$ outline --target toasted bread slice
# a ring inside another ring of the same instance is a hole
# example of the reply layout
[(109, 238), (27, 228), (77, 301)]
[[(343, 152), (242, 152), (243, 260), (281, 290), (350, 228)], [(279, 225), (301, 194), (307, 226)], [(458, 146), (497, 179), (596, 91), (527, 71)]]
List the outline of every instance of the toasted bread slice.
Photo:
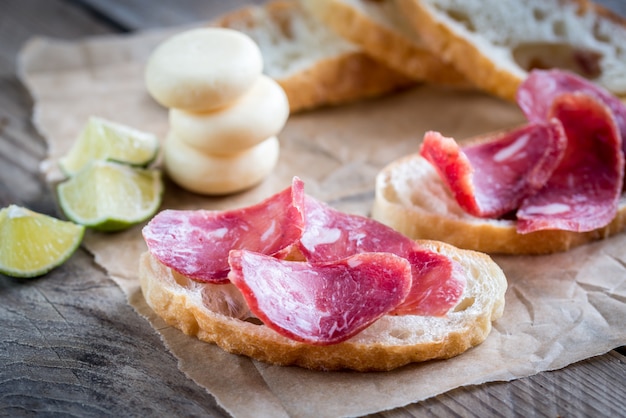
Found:
[(455, 67), (439, 58), (437, 54), (430, 51), (411, 27), (393, 1), (343, 0), (302, 0), (303, 6), (335, 32), (347, 40), (359, 46), (367, 53), (379, 61), (415, 80), (457, 86), (470, 86), (469, 82)]
[(269, 2), (261, 6), (250, 6), (234, 11), (215, 20), (212, 25), (234, 29), (249, 35), (258, 45), (261, 50), (264, 62), (263, 72), (278, 82), (285, 91), (289, 100), (291, 113), (328, 105), (335, 105), (377, 96), (415, 84), (414, 80), (392, 69), (369, 56), (359, 46), (344, 39), (330, 30), (317, 19), (305, 11), (298, 1), (278, 0)]
[(512, 101), (519, 85), (533, 68), (562, 68), (575, 72), (595, 82), (617, 96), (626, 96), (626, 54), (622, 46), (626, 43), (626, 20), (606, 9), (587, 0), (493, 0), (483, 1), (473, 0), (461, 1), (439, 0), (397, 0), (398, 5), (428, 47), (453, 65), (478, 87), (490, 93)]
[(559, 252), (593, 241), (605, 238), (626, 229), (626, 195), (622, 195), (617, 216), (606, 227), (587, 232), (577, 232), (558, 230), (546, 230), (523, 234), (517, 233), (515, 220), (478, 218), (468, 214), (460, 207), (432, 165), (424, 158), (418, 154), (412, 154), (392, 162), (377, 174), (375, 186), (375, 200), (372, 212), (373, 218), (414, 239), (430, 239), (444, 241), (458, 247), (487, 253), (516, 254), (541, 254)]
[(414, 362), (453, 357), (485, 341), (492, 327), (492, 322), (501, 317), (504, 307), (507, 282), (503, 272), (491, 258), (481, 253), (459, 249), (440, 242), (422, 241), (424, 247), (444, 254), (459, 262), (464, 271), (467, 283), (462, 297), (457, 305), (444, 317), (433, 317), (409, 315), (383, 317), (349, 340), (337, 344), (322, 346), (297, 342), (280, 335), (252, 317), (242, 295), (233, 284), (211, 284), (196, 282), (178, 274), (161, 264), (148, 251), (141, 256), (139, 274), (142, 291), (149, 306), (170, 325), (201, 340), (215, 344), (226, 351), (277, 365), (294, 365), (317, 370), (331, 370), (350, 369), (360, 371), (378, 371), (389, 370)]

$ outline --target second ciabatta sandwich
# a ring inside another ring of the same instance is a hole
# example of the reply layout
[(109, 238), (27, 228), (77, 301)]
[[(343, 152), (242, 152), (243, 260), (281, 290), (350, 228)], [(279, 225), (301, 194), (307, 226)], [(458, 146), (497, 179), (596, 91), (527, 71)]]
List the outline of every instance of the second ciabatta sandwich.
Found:
[(522, 235), (517, 232), (516, 221), (512, 219), (485, 219), (470, 215), (460, 207), (435, 169), (425, 158), (416, 153), (395, 161), (383, 169), (376, 178), (376, 194), (372, 217), (410, 237), (442, 240), (460, 248), (472, 249), (488, 253), (515, 254), (544, 254), (565, 251), (578, 246), (609, 237), (626, 229), (626, 196), (620, 199), (618, 212), (612, 221), (604, 227), (585, 232), (577, 232), (561, 230), (545, 230)]
[(460, 247), (489, 253), (536, 254), (564, 251), (579, 245), (608, 237), (626, 228), (626, 197), (623, 193), (624, 175), (624, 134), (626, 130), (626, 108), (620, 100), (592, 83), (573, 74), (558, 70), (542, 71), (534, 70), (517, 91), (518, 102), (529, 120), (527, 125), (458, 142), (437, 132), (426, 132), (419, 152), (392, 162), (379, 173), (376, 180), (376, 194), (372, 217), (414, 239), (438, 239)]

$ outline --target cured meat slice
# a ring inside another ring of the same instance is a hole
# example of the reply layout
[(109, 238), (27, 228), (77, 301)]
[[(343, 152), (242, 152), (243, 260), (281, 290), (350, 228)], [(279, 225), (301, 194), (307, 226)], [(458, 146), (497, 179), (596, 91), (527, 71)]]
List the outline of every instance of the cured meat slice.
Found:
[[(619, 99), (601, 87), (577, 75), (562, 70), (555, 69), (551, 70), (533, 70), (518, 89), (516, 99), (521, 109), (529, 121), (536, 122), (547, 120), (554, 99), (561, 94), (571, 92), (581, 92), (594, 96), (610, 108), (613, 113), (623, 140), (626, 136), (626, 105)], [(626, 142), (622, 143), (622, 149), (626, 153)]]
[(444, 137), (440, 133), (431, 131), (426, 133), (419, 153), (434, 166), (448, 186), (456, 200), (465, 211), (474, 216), (488, 218), (500, 217), (518, 208), (522, 200), (539, 190), (547, 181), (563, 156), (567, 141), (559, 120), (551, 120), (547, 122), (532, 123), (510, 131), (500, 133), (489, 141), (475, 144), (461, 148), (453, 138)]
[(300, 342), (317, 345), (335, 344), (346, 340), (356, 334), (393, 309), (407, 296), (411, 286), (411, 267), (406, 259), (387, 253), (364, 253), (325, 263), (315, 263), (287, 261), (244, 250), (235, 250), (230, 253), (231, 271), (229, 275), (230, 281), (239, 288), (253, 313), (266, 325), (282, 335)]
[(191, 211), (179, 210), (165, 210), (156, 215), (144, 228), (142, 232), (149, 250), (161, 263), (182, 274), (198, 281), (216, 283), (228, 283), (227, 275), (230, 269), (228, 262), (228, 254), (233, 249), (245, 249), (271, 255), (283, 250), (296, 242), (300, 237), (304, 227), (304, 187), (302, 181), (295, 177), (292, 186), (274, 195), (255, 205), (240, 209), (225, 211), (195, 210)]
[(592, 96), (582, 93), (565, 93), (555, 98), (548, 116), (558, 118), (563, 125), (568, 141), (566, 152), (559, 165), (543, 189), (523, 202), (517, 213), (518, 221), (518, 232), (525, 233), (545, 229), (557, 229), (581, 232), (588, 231), (605, 226), (615, 217), (621, 192), (624, 172), (624, 157), (621, 151), (622, 146), (621, 137), (610, 109)]
[(411, 263), (413, 282), (410, 294), (403, 303), (394, 310), (392, 314), (408, 314), (430, 316), (443, 316), (457, 303), (463, 292), (465, 284), (464, 277), (454, 273), (455, 262), (445, 256), (420, 247), (416, 242), (389, 227), (370, 218), (341, 212), (309, 196), (305, 196), (306, 226), (298, 245), (301, 251), (309, 262), (326, 262), (360, 253), (375, 252), (389, 252), (404, 258)]
[(417, 249), (409, 252), (406, 257), (410, 264), (412, 269), (413, 284), (410, 293), (402, 303), (389, 314), (397, 315), (445, 316), (451, 308), (457, 305), (463, 293), (466, 284), (465, 273), (459, 264), (442, 255), (421, 249)]

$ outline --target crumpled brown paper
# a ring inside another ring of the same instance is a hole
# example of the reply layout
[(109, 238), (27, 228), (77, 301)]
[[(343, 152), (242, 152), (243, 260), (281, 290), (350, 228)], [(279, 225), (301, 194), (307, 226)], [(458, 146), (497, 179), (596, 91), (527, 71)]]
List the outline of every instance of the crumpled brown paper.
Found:
[[(138, 226), (117, 234), (87, 233), (84, 244), (127, 295), (130, 304), (153, 325), (177, 359), (181, 370), (215, 396), (220, 405), (235, 417), (258, 416), (328, 417), (366, 414), (386, 410), (431, 397), (460, 386), (499, 380), (506, 381), (562, 367), (626, 344), (626, 233), (554, 256), (495, 256), (509, 281), (504, 317), (497, 321), (486, 342), (454, 359), (416, 364), (387, 373), (317, 372), (291, 367), (275, 367), (223, 352), (218, 348), (189, 337), (163, 323), (144, 302), (137, 280), (137, 258), (146, 248)], [(405, 154), (416, 152), (424, 131), (433, 129), (458, 139), (518, 124), (525, 120), (515, 105), (475, 92), (458, 92), (423, 86), (385, 98), (291, 116), (281, 135), (281, 156), (277, 169), (265, 182), (250, 191), (225, 198), (207, 198), (188, 193), (168, 183), (162, 208), (233, 208), (252, 204), (289, 185), (294, 174), (304, 180), (306, 192), (344, 211), (368, 215), (372, 202), (375, 175), (384, 165)], [(72, 42), (41, 38), (30, 40), (20, 55), (20, 75), (35, 99), (34, 123), (49, 144), (49, 158), (41, 166), (50, 183), (58, 179), (55, 161), (67, 151), (90, 114), (96, 115), (154, 133), (163, 139), (168, 128), (166, 112), (147, 95), (143, 83), (144, 62), (156, 44), (177, 30), (173, 29), (123, 36), (99, 37)]]

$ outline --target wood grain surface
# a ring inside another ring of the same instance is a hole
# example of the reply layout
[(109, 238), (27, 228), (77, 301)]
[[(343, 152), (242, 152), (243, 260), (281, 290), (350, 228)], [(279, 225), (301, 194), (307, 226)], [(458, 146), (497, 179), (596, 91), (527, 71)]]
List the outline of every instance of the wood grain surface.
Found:
[[(0, 276), (0, 416), (201, 416), (222, 417), (229, 416), (216, 403), (213, 397), (184, 376), (177, 368), (176, 359), (168, 353), (156, 332), (126, 303), (125, 296), (84, 250), (80, 250), (65, 264), (40, 279), (23, 280)], [(171, 0), (154, 2), (145, 0), (4, 0), (0, 4), (0, 208), (15, 203), (52, 216), (59, 216), (53, 195), (39, 173), (38, 165), (45, 156), (47, 146), (31, 125), (32, 100), (16, 76), (16, 57), (23, 43), (32, 36), (39, 35), (68, 39), (177, 25), (207, 19), (243, 5), (262, 1)], [(563, 369), (509, 382), (495, 383), (458, 389), (420, 403), (374, 415), (379, 417), (518, 416), (555, 417), (625, 417), (626, 369), (626, 352), (621, 348), (601, 356), (583, 361)], [(622, 0), (604, 0), (603, 4), (626, 16), (626, 2)]]

